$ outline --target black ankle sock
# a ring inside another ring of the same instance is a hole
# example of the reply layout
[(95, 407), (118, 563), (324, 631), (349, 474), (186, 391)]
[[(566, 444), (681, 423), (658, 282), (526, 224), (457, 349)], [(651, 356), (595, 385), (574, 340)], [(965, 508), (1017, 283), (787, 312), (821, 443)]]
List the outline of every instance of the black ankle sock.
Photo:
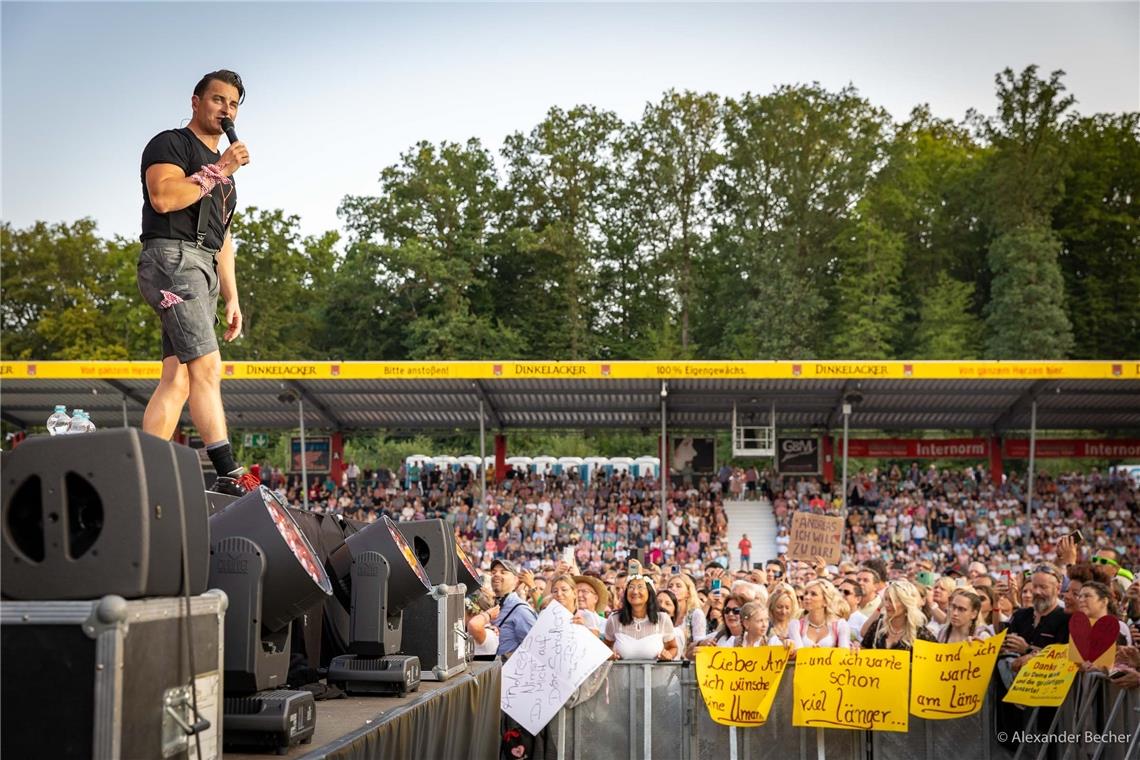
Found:
[(236, 478), (242, 474), (243, 468), (239, 466), (234, 458), (231, 445), (227, 440), (206, 446), (207, 454), (214, 466), (216, 472), (220, 475)]

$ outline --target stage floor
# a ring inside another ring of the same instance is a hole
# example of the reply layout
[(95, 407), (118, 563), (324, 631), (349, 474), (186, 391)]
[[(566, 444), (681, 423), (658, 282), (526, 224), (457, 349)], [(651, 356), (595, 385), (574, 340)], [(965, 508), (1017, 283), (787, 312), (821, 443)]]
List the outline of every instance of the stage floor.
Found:
[[(317, 702), (317, 725), (312, 742), (294, 747), (283, 757), (308, 760), (323, 758), (362, 760), (374, 758), (387, 760), (462, 759), (497, 758), (499, 751), (499, 732), (501, 664), (497, 662), (473, 662), (468, 671), (445, 682), (423, 681), (418, 691), (403, 698), (373, 697), (355, 697)], [(252, 754), (226, 752), (225, 760), (262, 760), (279, 756), (272, 753)]]

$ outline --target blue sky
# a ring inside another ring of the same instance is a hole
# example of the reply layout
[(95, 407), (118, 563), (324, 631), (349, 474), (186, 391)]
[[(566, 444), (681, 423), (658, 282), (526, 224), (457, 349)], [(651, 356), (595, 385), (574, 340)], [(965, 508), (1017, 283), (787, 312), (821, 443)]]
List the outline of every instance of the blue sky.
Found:
[(0, 3), (0, 218), (17, 226), (95, 217), (102, 233), (137, 237), (140, 212), (139, 155), (151, 135), (186, 122), (192, 86), (206, 71), (225, 66), (241, 73), (249, 91), (236, 125), (254, 160), (237, 175), (242, 203), (299, 214), (306, 234), (339, 227), (335, 208), (346, 194), (372, 194), (380, 170), (419, 139), (461, 141), (474, 136), (497, 153), (506, 134), (530, 130), (550, 107), (590, 103), (632, 120), (667, 88), (712, 91), (725, 96), (768, 91), (780, 84), (817, 81), (833, 90), (850, 83), (898, 119), (925, 101), (938, 116), (960, 119), (970, 106), (992, 112), (995, 72), (1036, 63), (1045, 71), (1061, 68), (1082, 113), (1140, 111), (1140, 2), (1110, 3), (568, 4), (207, 3), (203, 2), (43, 3)]

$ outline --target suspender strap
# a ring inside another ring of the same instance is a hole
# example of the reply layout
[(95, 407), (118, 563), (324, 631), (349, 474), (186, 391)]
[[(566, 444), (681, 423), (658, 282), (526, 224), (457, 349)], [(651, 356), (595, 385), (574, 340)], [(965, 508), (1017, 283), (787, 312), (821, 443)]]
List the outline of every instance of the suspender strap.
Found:
[(196, 236), (196, 243), (199, 248), (203, 248), (208, 229), (208, 225), (211, 212), (215, 204), (212, 191), (208, 196), (202, 198), (199, 202), (199, 209)]

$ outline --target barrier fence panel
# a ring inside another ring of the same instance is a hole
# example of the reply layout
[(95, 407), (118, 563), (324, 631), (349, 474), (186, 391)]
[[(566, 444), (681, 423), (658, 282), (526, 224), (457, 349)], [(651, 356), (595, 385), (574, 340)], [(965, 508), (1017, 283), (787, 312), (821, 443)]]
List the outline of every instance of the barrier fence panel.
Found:
[[(792, 725), (794, 664), (786, 668), (765, 726), (736, 729), (713, 722), (697, 684), (695, 664), (688, 662), (663, 663), (619, 661), (610, 669), (605, 685), (586, 701), (561, 711), (550, 725), (545, 750), (547, 760), (633, 760), (639, 758), (663, 760), (702, 760), (709, 757), (730, 760), (815, 760), (820, 757), (836, 760), (1005, 760), (1012, 758), (1045, 758), (1095, 760), (1140, 760), (1140, 689), (1122, 690), (1100, 675), (1089, 674), (1076, 681), (1050, 728), (1038, 710), (1025, 710), (1025, 731), (1041, 735), (1038, 741), (1026, 742), (1014, 753), (996, 743), (995, 712), (996, 692), (992, 684), (980, 712), (973, 716), (935, 722), (910, 716), (907, 733), (834, 729), (797, 728)], [(1069, 736), (1066, 741), (1045, 739), (1045, 733)]]

